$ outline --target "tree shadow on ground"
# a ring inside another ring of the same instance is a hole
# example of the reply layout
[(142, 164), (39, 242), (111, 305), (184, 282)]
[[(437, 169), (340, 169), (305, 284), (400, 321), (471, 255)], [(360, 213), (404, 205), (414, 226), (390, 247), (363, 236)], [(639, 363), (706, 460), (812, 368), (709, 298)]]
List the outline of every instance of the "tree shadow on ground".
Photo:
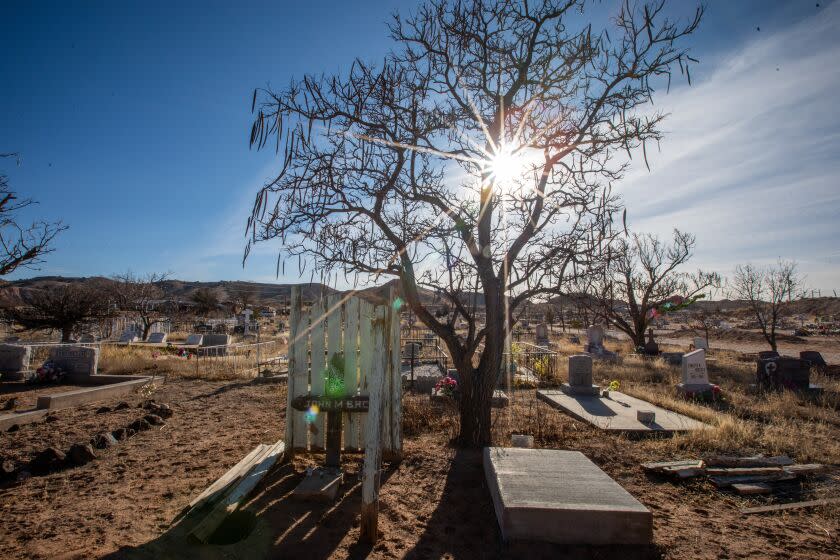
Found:
[(503, 542), (499, 529), (493, 504), (484, 474), (481, 450), (458, 450), (450, 464), (440, 501), (432, 514), (425, 522), (424, 532), (413, 548), (406, 553), (405, 559), (418, 560), (430, 558), (481, 559), (497, 558), (512, 559), (518, 558), (541, 559), (589, 559), (642, 560), (663, 558), (663, 553), (655, 546), (609, 546), (563, 545), (549, 543), (518, 541)]

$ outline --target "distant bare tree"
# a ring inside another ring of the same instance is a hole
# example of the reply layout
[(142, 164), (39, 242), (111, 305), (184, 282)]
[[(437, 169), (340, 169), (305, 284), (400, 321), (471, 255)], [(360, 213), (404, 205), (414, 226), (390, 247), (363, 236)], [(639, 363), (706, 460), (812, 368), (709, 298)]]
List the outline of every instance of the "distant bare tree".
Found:
[[(21, 210), (38, 203), (30, 198), (21, 198), (10, 188), (7, 175), (0, 173), (0, 277), (10, 274), (19, 267), (30, 267), (43, 261), (43, 256), (53, 251), (52, 242), (59, 233), (68, 228), (60, 222), (36, 221), (28, 225), (21, 225), (19, 214)], [(18, 157), (16, 153), (0, 153), (0, 158)]]
[(777, 329), (781, 315), (783, 303), (792, 299), (802, 287), (804, 281), (797, 271), (797, 264), (792, 261), (785, 261), (780, 259), (775, 266), (757, 267), (750, 264), (737, 265), (731, 286), (732, 298), (744, 300), (748, 303), (750, 309), (760, 328), (765, 339), (773, 351), (777, 351)]
[(688, 310), (688, 315), (694, 329), (702, 331), (707, 342), (711, 341), (710, 334), (714, 328), (719, 327), (724, 320), (725, 316), (720, 301), (715, 299), (719, 294), (724, 281), (719, 284), (708, 286), (706, 292), (707, 298), (702, 302), (697, 303)]
[(101, 283), (92, 281), (75, 282), (25, 291), (21, 295), (23, 305), (4, 308), (3, 313), (4, 317), (24, 331), (57, 330), (61, 332), (62, 342), (70, 342), (74, 333), (77, 333), (80, 327), (108, 317), (112, 312)]
[(167, 279), (169, 273), (150, 273), (143, 275), (138, 275), (129, 271), (123, 274), (114, 276), (111, 295), (118, 308), (136, 318), (143, 326), (142, 339), (147, 339), (154, 325), (166, 321), (169, 317), (171, 311), (163, 300), (164, 294), (161, 284)]
[(232, 310), (234, 314), (238, 314), (247, 309), (252, 308), (260, 302), (259, 291), (255, 286), (244, 285), (236, 288), (231, 296)]
[(610, 251), (609, 264), (601, 275), (587, 279), (591, 297), (584, 300), (598, 316), (629, 336), (636, 347), (644, 345), (646, 332), (659, 309), (669, 303), (676, 307), (701, 295), (709, 287), (720, 287), (721, 279), (717, 273), (698, 270), (695, 274), (683, 273), (678, 269), (691, 259), (696, 241), (693, 235), (674, 229), (672, 243), (666, 244), (653, 234), (633, 234), (626, 238), (618, 239)]
[[(690, 59), (681, 41), (698, 27), (703, 9), (682, 25), (664, 16), (664, 0), (637, 6), (623, 3), (607, 28), (595, 29), (587, 21), (583, 0), (510, 1), (432, 1), (424, 2), (407, 20), (395, 15), (389, 29), (397, 45), (379, 66), (357, 60), (346, 75), (307, 76), (281, 90), (260, 89), (254, 93), (251, 146), (284, 146), (284, 160), (277, 176), (259, 191), (248, 226), (252, 242), (281, 238), (283, 254), (322, 270), (326, 281), (332, 274), (374, 280), (383, 275), (400, 278), (403, 295), (416, 316), (444, 341), (460, 378), (460, 443), (470, 447), (490, 443), (490, 400), (500, 375), (505, 343), (521, 305), (557, 294), (563, 279), (590, 265), (591, 256), (614, 235), (611, 226), (619, 202), (610, 189), (628, 166), (615, 157), (660, 140), (663, 114), (639, 110), (650, 101), (656, 84), (664, 85), (677, 65), (684, 71)], [(453, 314), (437, 318), (420, 297), (419, 288), (427, 288), (450, 304)], [(478, 298), (464, 294), (480, 294), (487, 321), (477, 322)], [(461, 320), (467, 323), (466, 332), (455, 332)]]

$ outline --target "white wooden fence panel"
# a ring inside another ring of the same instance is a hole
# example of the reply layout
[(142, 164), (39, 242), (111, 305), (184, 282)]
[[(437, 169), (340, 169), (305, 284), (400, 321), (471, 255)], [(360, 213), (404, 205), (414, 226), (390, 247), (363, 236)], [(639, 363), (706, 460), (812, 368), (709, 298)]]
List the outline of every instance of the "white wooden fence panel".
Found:
[(390, 441), (385, 443), (385, 447), (391, 455), (401, 456), (402, 452), (401, 431), (401, 422), (402, 412), (401, 408), (402, 388), (400, 325), (401, 316), (400, 309), (395, 309), (393, 304), (395, 300), (393, 290), (391, 296), (391, 313), (390, 332), (387, 337), (389, 341), (391, 362), (389, 367), (386, 371), (390, 380), (389, 391), (386, 395), (386, 401), (390, 407), (388, 421), (390, 425)]
[(366, 420), (365, 449), (362, 483), (362, 505), (360, 523), (361, 539), (376, 543), (377, 537), (378, 498), (379, 490), (379, 470), (381, 461), (383, 416), (386, 397), (385, 390), (386, 385), (385, 380), (386, 370), (390, 369), (390, 358), (387, 352), (381, 352), (386, 346), (386, 335), (391, 332), (385, 320), (390, 316), (385, 307), (378, 307), (373, 325), (373, 340), (374, 348), (378, 349), (372, 361), (367, 380), (370, 393), (370, 405)]
[[(344, 304), (345, 316), (344, 347), (345, 361), (345, 388), (348, 395), (353, 396), (358, 394), (358, 348), (360, 299), (352, 297)], [(353, 437), (353, 427), (354, 421), (358, 429), (358, 423), (353, 418), (358, 418), (359, 414), (350, 414), (344, 413), (344, 449), (358, 449), (355, 445), (358, 441), (358, 437)]]
[[(310, 378), (310, 394), (317, 395), (324, 395), (325, 383), (324, 377), (325, 373), (325, 323), (326, 319), (325, 298), (319, 297), (313, 304), (310, 310), (311, 361)], [(325, 448), (325, 413), (319, 412), (314, 418), (310, 418), (310, 448), (321, 449)]]
[(292, 444), (287, 448), (307, 448), (307, 435), (308, 429), (304, 412), (294, 410), (291, 406), (291, 400), (295, 397), (309, 394), (309, 385), (308, 372), (309, 368), (308, 349), (308, 315), (301, 312), (300, 287), (292, 287), (291, 325), (290, 340), (293, 352), (290, 358), (289, 378), (291, 383), (289, 390), (289, 400), (287, 408), (287, 419), (292, 417), (293, 435), (291, 440)]
[[(376, 350), (372, 336), (372, 326), (375, 307), (366, 301), (360, 301), (360, 350), (359, 389), (361, 395), (369, 395), (368, 380), (373, 362), (373, 358)], [(355, 415), (353, 448), (358, 449), (364, 449), (365, 427), (368, 415)]]

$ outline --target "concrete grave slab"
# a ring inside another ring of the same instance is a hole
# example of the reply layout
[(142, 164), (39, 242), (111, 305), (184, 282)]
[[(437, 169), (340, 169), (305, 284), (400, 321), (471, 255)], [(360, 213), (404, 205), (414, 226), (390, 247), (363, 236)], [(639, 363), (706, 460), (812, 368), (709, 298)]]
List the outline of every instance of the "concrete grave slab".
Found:
[(649, 544), (652, 539), (652, 515), (650, 511), (580, 452), (556, 450), (489, 447), (484, 449), (484, 471), (503, 538), (507, 540), (535, 540), (566, 544), (612, 545), (621, 544)]
[(11, 426), (16, 425), (20, 426), (32, 423), (41, 420), (48, 414), (48, 410), (30, 410), (5, 414), (0, 414), (0, 431), (7, 431)]
[[(681, 432), (708, 428), (708, 425), (688, 417), (619, 392), (610, 391), (610, 398), (582, 395), (569, 395), (559, 390), (538, 390), (537, 398), (579, 420), (589, 423), (603, 430), (629, 433), (640, 432)], [(638, 420), (638, 411), (649, 411), (654, 413), (655, 421), (651, 423), (644, 423)]]
[(343, 472), (321, 468), (317, 468), (312, 472), (311, 476), (305, 476), (291, 494), (293, 498), (302, 500), (325, 501), (335, 501), (337, 493), (343, 481)]
[[(112, 398), (121, 397), (132, 393), (152, 381), (152, 377), (143, 376), (137, 379), (94, 386), (86, 388), (48, 395), (39, 395), (37, 401), (37, 408), (43, 410), (55, 410), (72, 407)], [(163, 383), (163, 378), (156, 378), (154, 382)], [(111, 378), (120, 376), (107, 376)]]

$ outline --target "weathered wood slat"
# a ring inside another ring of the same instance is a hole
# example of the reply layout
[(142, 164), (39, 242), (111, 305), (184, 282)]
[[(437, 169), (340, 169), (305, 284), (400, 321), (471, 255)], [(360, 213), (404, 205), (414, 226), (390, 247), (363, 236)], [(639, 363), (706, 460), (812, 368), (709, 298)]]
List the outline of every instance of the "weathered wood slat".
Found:
[[(368, 377), (372, 368), (375, 351), (372, 333), (373, 329), (373, 320), (375, 309), (373, 305), (366, 301), (360, 301), (360, 357), (359, 380), (360, 394), (369, 395)], [(354, 444), (356, 449), (365, 449), (365, 440), (367, 415), (355, 415), (354, 421), (357, 422), (358, 429), (357, 433), (357, 438)]]
[[(389, 365), (389, 358), (387, 352), (376, 352), (368, 378), (369, 393), (371, 397), (371, 405), (366, 419), (365, 452), (362, 483), (362, 503), (360, 521), (360, 540), (372, 543), (376, 542), (378, 534), (377, 517), (378, 513), (379, 475), (382, 448), (381, 441), (385, 394), (385, 375)], [(373, 325), (373, 347), (380, 349), (385, 348), (387, 332), (386, 323), (387, 317), (384, 307), (378, 307)]]
[(227, 471), (190, 502), (173, 522), (186, 515), (192, 510), (201, 508), (208, 503), (219, 497), (223, 494), (223, 489), (245, 474), (257, 456), (265, 453), (268, 446), (260, 444), (251, 451), (241, 460)]
[(732, 487), (738, 495), (763, 495), (772, 493), (772, 488), (768, 483), (760, 483), (746, 484), (733, 484)]
[(391, 308), (390, 331), (387, 335), (389, 339), (389, 345), (391, 356), (391, 361), (389, 369), (389, 392), (386, 399), (390, 404), (388, 421), (390, 426), (389, 433), (390, 438), (388, 448), (391, 461), (402, 457), (401, 419), (402, 413), (401, 409), (402, 389), (400, 329), (401, 309), (394, 308), (395, 292), (392, 287), (391, 292)]
[(772, 474), (758, 475), (730, 476), (714, 476), (710, 477), (711, 482), (716, 486), (720, 488), (725, 488), (735, 484), (748, 483), (769, 482), (791, 480), (797, 478), (797, 475), (781, 471), (782, 472)]
[[(310, 310), (310, 323), (311, 349), (310, 362), (311, 366), (310, 373), (310, 395), (323, 395), (325, 386), (324, 376), (326, 363), (325, 346), (326, 299), (320, 295), (313, 304)], [(323, 449), (325, 445), (325, 415), (320, 413), (310, 419), (309, 434), (310, 449)]]
[(796, 464), (783, 467), (783, 470), (790, 473), (796, 474), (800, 476), (816, 474), (824, 472), (826, 468), (825, 465), (819, 464)]
[(748, 515), (787, 510), (809, 508), (840, 503), (840, 498), (825, 498), (827, 499), (822, 499), (781, 504), (766, 506), (762, 506), (742, 509), (740, 513)]
[(759, 456), (744, 457), (730, 456), (711, 456), (704, 458), (705, 464), (709, 467), (729, 467), (734, 468), (741, 467), (745, 468), (756, 467), (767, 467), (791, 465), (795, 463), (791, 458), (785, 455), (767, 457), (759, 455)]
[(206, 542), (228, 515), (236, 510), (240, 504), (254, 488), (275, 463), (284, 450), (284, 441), (279, 441), (268, 449), (257, 464), (253, 465), (244, 478), (237, 484), (230, 488), (229, 492), (224, 496), (191, 532), (190, 534), (202, 542)]
[(308, 363), (308, 314), (302, 313), (300, 288), (293, 285), (291, 294), (290, 324), (291, 322), (290, 342), (289, 385), (288, 389), (287, 422), (291, 419), (291, 432), (287, 428), (287, 444), (289, 451), (286, 455), (288, 460), (292, 458), (295, 449), (308, 449), (307, 441), (308, 433), (304, 413), (292, 410), (291, 401), (296, 397), (309, 394)]
[(734, 467), (730, 468), (718, 467), (707, 467), (705, 471), (709, 476), (734, 476), (757, 475), (767, 475), (784, 472), (783, 471), (782, 467)]
[(643, 469), (648, 471), (661, 472), (663, 469), (671, 467), (698, 468), (703, 468), (703, 461), (690, 459), (682, 460), (659, 462), (654, 462), (644, 463), (641, 465)]
[[(345, 321), (344, 344), (345, 366), (345, 387), (349, 395), (356, 395), (358, 391), (358, 360), (359, 316), (360, 300), (356, 297), (351, 297), (345, 304)], [(358, 444), (360, 438), (359, 434), (357, 414), (344, 414), (344, 448), (350, 450), (359, 449)]]

